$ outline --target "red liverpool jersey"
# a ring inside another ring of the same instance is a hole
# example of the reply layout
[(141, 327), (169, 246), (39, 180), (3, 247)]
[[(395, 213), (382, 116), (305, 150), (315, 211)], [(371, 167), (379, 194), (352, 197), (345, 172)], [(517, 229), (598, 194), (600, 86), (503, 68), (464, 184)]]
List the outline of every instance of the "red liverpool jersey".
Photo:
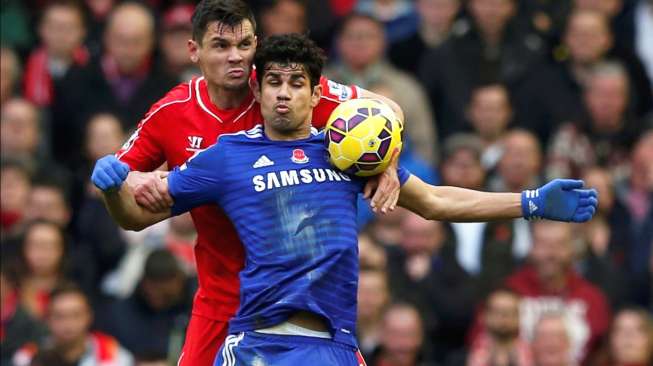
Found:
[[(260, 107), (251, 92), (240, 106), (234, 109), (220, 110), (210, 101), (206, 81), (200, 77), (177, 86), (155, 104), (140, 122), (136, 130), (117, 154), (118, 158), (129, 165), (133, 171), (151, 171), (166, 163), (171, 168), (180, 165), (193, 155), (215, 143), (221, 134), (247, 130), (262, 122)], [(218, 206), (208, 205), (193, 209), (191, 213), (198, 235), (195, 249), (199, 286), (194, 302), (193, 314), (217, 320), (228, 320), (236, 313), (239, 303), (239, 273), (244, 264), (244, 253), (242, 245), (232, 224)], [(358, 89), (321, 78), (322, 99), (313, 112), (313, 126), (323, 128), (330, 114), (341, 102), (358, 97)]]

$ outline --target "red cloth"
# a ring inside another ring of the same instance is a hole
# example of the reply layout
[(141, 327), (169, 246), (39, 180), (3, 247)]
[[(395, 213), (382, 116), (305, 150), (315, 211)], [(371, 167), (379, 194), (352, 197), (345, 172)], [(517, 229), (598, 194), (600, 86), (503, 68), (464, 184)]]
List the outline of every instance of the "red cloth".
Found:
[(178, 361), (178, 366), (213, 366), (217, 353), (228, 334), (228, 321), (221, 321), (209, 319), (198, 315), (192, 315), (186, 332), (186, 336), (183, 348)]
[[(48, 63), (48, 56), (44, 47), (40, 47), (31, 53), (26, 63), (24, 81), (24, 96), (33, 103), (41, 107), (50, 105), (53, 100), (53, 87), (52, 78), (50, 74)], [(89, 53), (85, 47), (79, 47), (73, 54), (73, 65), (82, 66), (86, 65), (89, 59)]]
[(522, 296), (521, 315), (522, 330), (530, 334), (540, 315), (549, 311), (564, 311), (571, 323), (572, 337), (581, 343), (577, 355), (579, 361), (583, 359), (597, 347), (602, 336), (606, 334), (611, 317), (610, 308), (603, 293), (596, 287), (581, 277), (574, 271), (570, 270), (567, 277), (565, 290), (558, 292), (549, 291), (543, 287), (535, 271), (531, 266), (527, 266), (507, 279), (507, 285)]
[[(493, 365), (492, 358), (493, 341), (488, 334), (483, 334), (476, 339), (470, 348), (469, 353), (467, 366), (489, 366)], [(518, 339), (515, 343), (512, 353), (514, 358), (512, 360), (510, 364), (513, 364), (517, 366), (529, 366), (533, 364), (532, 356), (530, 349), (529, 344), (522, 339)]]
[[(169, 168), (179, 166), (195, 154), (215, 143), (219, 135), (247, 130), (262, 122), (260, 107), (251, 92), (239, 107), (227, 110), (220, 110), (210, 101), (206, 81), (202, 78), (194, 78), (190, 82), (178, 85), (154, 105), (138, 125), (137, 129), (117, 154), (118, 158), (137, 171), (151, 171), (166, 163)], [(239, 271), (244, 267), (244, 250), (232, 223), (216, 205), (206, 205), (192, 210), (191, 214), (198, 234), (197, 243), (194, 248), (197, 265), (199, 287), (195, 296), (192, 314), (219, 321), (228, 321), (235, 313), (239, 304)], [(320, 128), (324, 126), (330, 114), (342, 101), (358, 97), (358, 88), (336, 84), (322, 77), (323, 95), (319, 104), (313, 111), (314, 126)]]

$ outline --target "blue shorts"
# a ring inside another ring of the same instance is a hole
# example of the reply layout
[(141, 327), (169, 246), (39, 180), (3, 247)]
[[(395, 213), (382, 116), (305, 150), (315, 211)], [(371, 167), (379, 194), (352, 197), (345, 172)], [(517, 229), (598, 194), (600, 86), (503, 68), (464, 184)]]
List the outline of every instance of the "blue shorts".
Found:
[(296, 366), (300, 365), (323, 366), (366, 366), (358, 350), (354, 347), (327, 339), (305, 336), (265, 334), (250, 331), (229, 335), (217, 355), (214, 366)]

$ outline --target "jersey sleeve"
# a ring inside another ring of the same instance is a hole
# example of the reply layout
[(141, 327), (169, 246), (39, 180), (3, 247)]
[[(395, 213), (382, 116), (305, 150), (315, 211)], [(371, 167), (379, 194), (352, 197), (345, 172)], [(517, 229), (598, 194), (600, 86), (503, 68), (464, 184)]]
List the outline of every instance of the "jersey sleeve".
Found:
[(411, 175), (411, 173), (406, 169), (400, 166), (399, 166), (397, 170), (398, 177), (400, 184), (400, 186), (403, 186), (409, 178)]
[(329, 117), (334, 109), (343, 102), (351, 99), (355, 99), (359, 97), (359, 87), (354, 85), (344, 85), (328, 79), (326, 77), (322, 76), (320, 80), (320, 84), (322, 87), (322, 95), (319, 103), (313, 110), (312, 122), (313, 126), (319, 129), (324, 128)]
[[(131, 170), (140, 171), (151, 171), (159, 167), (166, 161), (164, 152), (160, 142), (162, 133), (164, 129), (163, 127), (162, 114), (154, 112), (151, 110), (139, 123), (135, 131), (124, 144), (116, 154), (117, 158), (130, 166)], [(156, 105), (151, 108), (156, 108)]]
[(216, 144), (192, 158), (181, 166), (174, 169), (168, 176), (168, 184), (169, 192), (174, 201), (172, 212), (173, 216), (181, 214), (199, 206), (209, 203), (214, 203), (218, 200), (220, 189), (220, 177), (222, 173), (222, 165), (221, 148)]

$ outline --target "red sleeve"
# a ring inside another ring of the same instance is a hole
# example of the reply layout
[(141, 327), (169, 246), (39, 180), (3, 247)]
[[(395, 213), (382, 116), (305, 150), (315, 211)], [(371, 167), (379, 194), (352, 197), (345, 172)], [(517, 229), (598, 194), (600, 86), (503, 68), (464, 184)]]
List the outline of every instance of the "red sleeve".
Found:
[(119, 160), (129, 165), (132, 170), (139, 171), (151, 171), (162, 165), (165, 161), (165, 157), (162, 149), (157, 140), (156, 121), (152, 119), (148, 120), (142, 120), (139, 124), (136, 130), (123, 145), (116, 154)]
[(189, 83), (182, 83), (177, 86), (167, 93), (164, 97), (154, 104), (139, 123), (136, 130), (124, 144), (116, 154), (119, 160), (129, 165), (132, 170), (139, 171), (152, 171), (159, 167), (166, 162), (166, 158), (163, 147), (165, 144), (166, 138), (165, 133), (172, 130), (166, 127), (166, 107), (181, 99), (187, 98), (190, 92), (189, 87)]
[(312, 122), (313, 126), (319, 129), (324, 128), (329, 117), (334, 109), (343, 102), (351, 99), (355, 99), (359, 97), (359, 88), (354, 85), (349, 86), (338, 83), (328, 79), (322, 76), (320, 80), (320, 85), (322, 85), (322, 96), (319, 103), (313, 110)]

